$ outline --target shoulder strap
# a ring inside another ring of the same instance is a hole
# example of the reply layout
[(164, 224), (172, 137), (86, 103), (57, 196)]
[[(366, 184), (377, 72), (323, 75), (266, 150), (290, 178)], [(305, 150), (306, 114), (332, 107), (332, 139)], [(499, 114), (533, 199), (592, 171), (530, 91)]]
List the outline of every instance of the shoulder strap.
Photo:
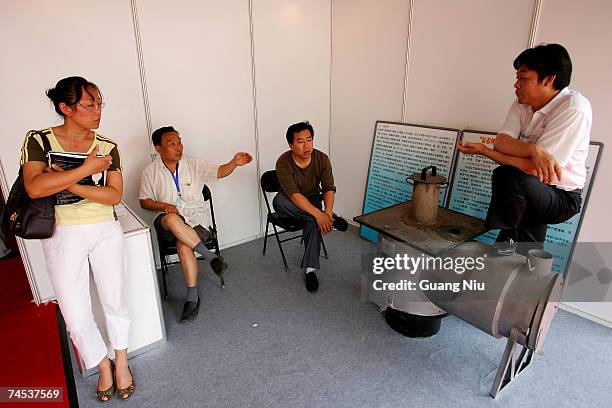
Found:
[(47, 137), (43, 132), (36, 130), (32, 130), (32, 132), (34, 132), (38, 134), (40, 136), (43, 143), (43, 148), (45, 153), (46, 153), (52, 150), (51, 149), (50, 143)]

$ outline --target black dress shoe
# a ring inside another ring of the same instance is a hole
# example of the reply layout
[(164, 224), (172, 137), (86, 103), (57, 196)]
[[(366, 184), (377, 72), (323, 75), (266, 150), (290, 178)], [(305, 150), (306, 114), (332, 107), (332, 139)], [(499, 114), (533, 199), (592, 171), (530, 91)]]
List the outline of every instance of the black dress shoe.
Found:
[(215, 232), (212, 228), (213, 227), (208, 227), (208, 237), (204, 243), (204, 244), (208, 249), (208, 245), (210, 245), (214, 244), (217, 240), (217, 236)]
[(516, 242), (510, 238), (506, 239), (508, 240), (502, 241), (498, 241), (493, 244), (493, 254), (500, 256), (509, 256), (513, 255), (517, 252), (518, 246)]
[(348, 228), (348, 222), (343, 218), (335, 214), (333, 214), (333, 226), (335, 230), (343, 232), (347, 230)]
[(191, 302), (189, 301), (185, 302), (182, 314), (179, 323), (184, 323), (192, 321), (198, 316), (200, 304), (200, 300), (199, 297), (197, 302)]
[(211, 260), (210, 264), (213, 271), (217, 276), (223, 276), (225, 271), (225, 270), (229, 269), (227, 264), (221, 256), (219, 256)]
[(305, 283), (306, 289), (310, 292), (316, 292), (318, 289), (319, 283), (315, 272), (313, 271), (312, 271), (305, 274)]

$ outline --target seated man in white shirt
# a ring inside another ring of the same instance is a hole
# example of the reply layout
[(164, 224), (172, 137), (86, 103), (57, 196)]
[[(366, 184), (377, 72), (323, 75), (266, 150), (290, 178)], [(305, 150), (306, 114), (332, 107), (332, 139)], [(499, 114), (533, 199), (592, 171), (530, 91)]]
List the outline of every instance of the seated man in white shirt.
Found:
[(223, 259), (207, 249), (204, 244), (211, 232), (206, 228), (210, 225), (208, 214), (208, 205), (204, 202), (202, 191), (204, 184), (208, 181), (228, 176), (239, 166), (250, 163), (252, 159), (250, 154), (242, 152), (236, 153), (232, 160), (222, 165), (214, 165), (202, 159), (190, 158), (183, 158), (183, 147), (179, 133), (171, 125), (153, 131), (152, 141), (159, 154), (155, 161), (146, 167), (142, 173), (139, 198), (142, 209), (161, 213), (155, 220), (156, 229), (167, 232), (165, 238), (169, 241), (176, 240), (177, 250), (187, 288), (187, 294), (180, 323), (191, 321), (199, 314), (200, 298), (197, 289), (198, 265), (194, 250), (203, 256), (210, 264), (214, 272), (220, 276), (228, 266)]
[(513, 65), (517, 72), (514, 86), (517, 99), (511, 107), (504, 124), (497, 136), (492, 150), (479, 143), (464, 142), (457, 149), (463, 153), (485, 155), (502, 165), (494, 170), (492, 180), (492, 197), (485, 224), (489, 229), (501, 229), (495, 245), (495, 252), (500, 255), (512, 255), (517, 249), (524, 254), (531, 248), (541, 248), (546, 237), (547, 225), (564, 222), (580, 211), (582, 201), (581, 192), (586, 180), (586, 160), (589, 148), (592, 114), (590, 102), (579, 93), (568, 88), (571, 78), (572, 64), (567, 50), (559, 44), (543, 44), (524, 51), (515, 59)]

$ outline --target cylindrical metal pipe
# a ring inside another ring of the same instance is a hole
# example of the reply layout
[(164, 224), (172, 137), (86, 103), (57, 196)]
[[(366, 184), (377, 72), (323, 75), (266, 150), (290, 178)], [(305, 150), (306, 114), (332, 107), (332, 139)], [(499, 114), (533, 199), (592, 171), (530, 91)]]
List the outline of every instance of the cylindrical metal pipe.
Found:
[(415, 180), (414, 183), (412, 204), (410, 208), (410, 216), (417, 224), (426, 225), (432, 225), (436, 224), (438, 216), (439, 197), (440, 191), (440, 184), (436, 184), (422, 183)]
[[(440, 188), (446, 181), (445, 177), (437, 175), (436, 166), (430, 166), (422, 169), (420, 173), (411, 174), (406, 180), (413, 183), (413, 193), (409, 211), (407, 216), (404, 216), (404, 222), (419, 227), (428, 227), (439, 226), (438, 214), (439, 202)], [(426, 172), (431, 169), (431, 173)]]
[[(473, 268), (457, 274), (457, 269), (445, 269), (434, 267), (408, 271), (402, 270), (388, 270), (380, 275), (373, 275), (372, 279), (379, 279), (380, 283), (370, 282), (370, 287), (380, 287), (386, 283), (405, 282), (401, 290), (374, 291), (369, 294), (370, 299), (382, 307), (390, 307), (401, 312), (417, 316), (442, 317), (446, 312), (454, 315), (496, 338), (509, 337), (513, 326), (519, 328), (527, 335), (518, 340), (520, 344), (533, 350), (539, 350), (557, 309), (563, 281), (561, 276), (553, 273), (537, 276), (530, 272), (525, 256), (517, 255), (500, 257), (488, 256), (490, 246), (474, 241), (464, 243), (438, 257), (430, 257), (400, 242), (386, 237), (380, 239), (381, 252), (389, 258), (399, 254), (422, 259), (421, 266), (428, 259), (442, 258), (446, 263), (451, 258), (453, 265), (459, 265), (458, 260), (482, 258), (484, 260), (482, 269)], [(462, 288), (458, 291), (444, 290), (427, 290), (420, 285), (426, 281), (429, 287), (442, 286)], [(477, 291), (466, 287), (465, 281), (469, 284), (478, 283), (482, 286)], [(414, 282), (411, 289), (406, 289), (409, 282)], [(426, 265), (436, 265), (433, 261)]]
[(488, 245), (473, 241), (463, 244), (444, 254), (445, 259), (461, 259), (483, 257), (485, 266), (480, 270), (475, 268), (460, 274), (448, 270), (432, 269), (422, 272), (421, 277), (432, 281), (449, 283), (458, 282), (464, 287), (466, 282), (477, 282), (482, 284), (483, 290), (463, 290), (452, 294), (442, 291), (428, 291), (424, 293), (430, 301), (439, 307), (497, 338), (510, 336), (511, 329), (516, 326), (527, 334), (522, 345), (536, 351), (541, 344), (556, 310), (560, 296), (563, 279), (559, 274), (534, 275), (530, 272), (525, 257), (518, 255), (499, 257), (487, 257)]

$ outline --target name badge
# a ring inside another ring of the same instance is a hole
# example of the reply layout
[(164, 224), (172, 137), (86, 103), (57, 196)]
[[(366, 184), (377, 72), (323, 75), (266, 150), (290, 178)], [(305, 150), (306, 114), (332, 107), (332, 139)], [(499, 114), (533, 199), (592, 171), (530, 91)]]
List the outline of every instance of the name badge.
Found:
[(175, 205), (178, 211), (182, 214), (183, 210), (184, 209), (186, 204), (185, 201), (183, 201), (180, 195), (176, 198)]

